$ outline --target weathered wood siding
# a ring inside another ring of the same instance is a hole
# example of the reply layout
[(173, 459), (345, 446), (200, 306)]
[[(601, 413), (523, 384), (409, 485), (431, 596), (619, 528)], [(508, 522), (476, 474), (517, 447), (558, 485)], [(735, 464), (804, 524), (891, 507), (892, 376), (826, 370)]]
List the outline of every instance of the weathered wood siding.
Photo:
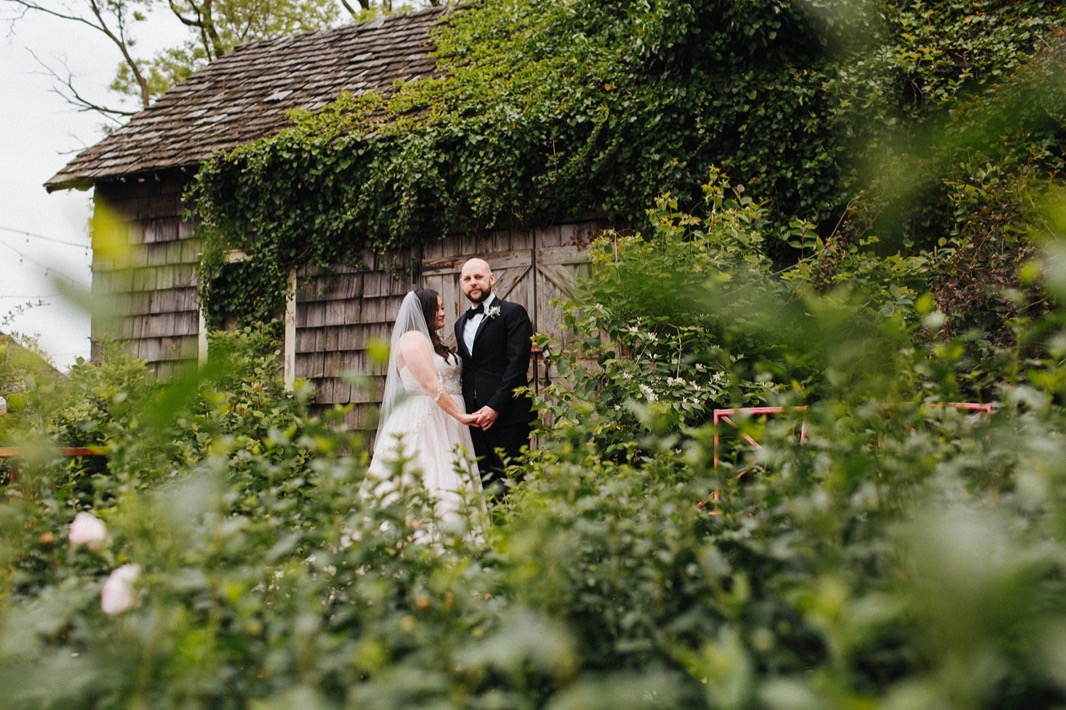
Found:
[[(193, 237), (193, 224), (183, 219), (186, 207), (181, 198), (183, 183), (178, 175), (141, 181), (101, 182), (95, 188), (95, 206), (98, 224), (122, 225), (108, 231), (110, 236), (94, 235), (93, 286), (94, 299), (118, 315), (112, 318), (95, 316), (92, 323), (92, 356), (98, 359), (102, 340), (120, 340), (129, 354), (147, 361), (159, 377), (167, 377), (180, 361), (195, 361), (198, 349), (199, 316), (196, 289), (196, 274), (200, 251), (199, 241)], [(112, 237), (125, 247), (112, 259), (102, 247), (100, 240)], [(100, 219), (108, 210), (122, 222)]]
[(409, 269), (409, 255), (392, 255), (389, 259), (366, 252), (362, 268), (342, 265), (328, 271), (317, 268), (302, 269), (299, 274), (296, 301), (296, 377), (311, 381), (316, 390), (316, 409), (320, 411), (337, 405), (353, 404), (352, 411), (348, 418), (349, 425), (363, 427), (372, 405), (379, 401), (383, 385), (384, 364), (373, 362), (368, 349), (375, 339), (389, 340), (392, 321), (402, 299), (410, 288), (410, 278), (388, 273), (391, 265), (406, 262)]
[[(601, 230), (597, 223), (584, 222), (534, 230), (499, 230), (480, 236), (457, 236), (387, 257), (365, 256), (365, 269), (341, 266), (331, 271), (307, 270), (300, 272), (296, 311), (296, 377), (308, 379), (318, 391), (317, 409), (352, 404), (346, 423), (355, 430), (373, 426), (384, 383), (384, 363), (373, 361), (368, 350), (375, 339), (388, 343), (395, 315), (405, 294), (413, 288), (430, 287), (440, 292), (446, 309), (445, 340), (454, 346), (453, 324), (468, 304), (458, 284), (462, 262), (473, 256), (483, 257), (490, 263), (497, 275), (497, 295), (526, 305), (537, 331), (550, 334), (557, 345), (566, 342), (559, 311), (551, 302), (555, 298), (574, 295), (577, 277), (588, 269), (583, 247)], [(533, 359), (530, 376), (540, 382), (552, 375), (538, 356)]]
[[(316, 408), (319, 412), (337, 405), (353, 405), (346, 421), (354, 430), (373, 427), (384, 380), (384, 363), (372, 360), (369, 347), (376, 339), (388, 343), (394, 317), (405, 294), (413, 288), (426, 287), (440, 291), (446, 310), (445, 339), (453, 346), (452, 325), (467, 306), (458, 282), (462, 263), (473, 255), (487, 259), (497, 274), (497, 295), (526, 305), (537, 331), (550, 334), (554, 345), (565, 345), (567, 336), (553, 298), (575, 296), (576, 278), (587, 270), (584, 248), (601, 229), (596, 222), (582, 222), (541, 229), (504, 229), (478, 236), (456, 236), (409, 250), (384, 255), (364, 254), (362, 266), (341, 265), (329, 270), (310, 268), (300, 270), (296, 297), (295, 376), (309, 380), (317, 390)], [(94, 248), (93, 293), (120, 315), (112, 319), (93, 317), (93, 357), (98, 357), (102, 340), (120, 340), (128, 353), (146, 361), (159, 377), (168, 377), (179, 364), (196, 361), (200, 325), (196, 283), (201, 244), (193, 235), (194, 225), (183, 219), (187, 206), (181, 200), (183, 182), (176, 178), (96, 185), (97, 211), (111, 210), (122, 222), (121, 240), (128, 250), (121, 258), (108, 258), (104, 249)], [(556, 374), (537, 353), (529, 372), (535, 386)]]

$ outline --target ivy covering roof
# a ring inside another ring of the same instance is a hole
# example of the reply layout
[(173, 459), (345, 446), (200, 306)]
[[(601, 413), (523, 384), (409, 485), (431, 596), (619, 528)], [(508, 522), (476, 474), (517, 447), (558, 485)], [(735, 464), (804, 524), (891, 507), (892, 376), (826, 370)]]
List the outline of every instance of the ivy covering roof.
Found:
[(388, 94), (395, 81), (430, 75), (435, 68), (428, 32), (448, 8), (432, 8), (423, 11), (393, 15), (356, 25), (240, 46), (175, 87), (106, 138), (82, 152), (44, 184), (49, 191), (74, 188), (87, 189), (97, 182), (185, 167), (193, 167), (219, 149), (228, 149), (275, 134), (292, 124), (287, 113), (294, 109), (316, 110), (337, 98), (343, 91), (359, 95), (376, 90)]

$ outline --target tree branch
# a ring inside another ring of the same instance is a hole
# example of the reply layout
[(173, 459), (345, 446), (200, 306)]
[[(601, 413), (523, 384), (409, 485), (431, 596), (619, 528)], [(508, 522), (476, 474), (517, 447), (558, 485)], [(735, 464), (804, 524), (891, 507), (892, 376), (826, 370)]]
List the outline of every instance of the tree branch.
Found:
[(108, 26), (103, 14), (103, 10), (98, 0), (90, 0), (90, 7), (99, 24), (99, 29), (114, 43), (121, 53), (124, 62), (130, 69), (139, 88), (142, 108), (147, 108), (150, 104), (151, 97), (148, 83), (141, 70), (139, 64), (129, 51), (133, 42), (126, 35), (126, 24), (121, 8), (116, 12), (115, 17), (117, 25), (117, 32), (113, 32)]
[[(31, 11), (85, 26), (103, 35), (118, 48), (124, 62), (131, 72), (139, 88), (141, 105), (147, 108), (151, 98), (148, 85), (140, 69), (139, 64), (129, 50), (133, 42), (126, 35), (126, 23), (123, 14), (127, 6), (121, 2), (115, 4), (114, 19), (117, 26), (114, 30), (108, 21), (105, 7), (97, 0), (88, 0), (88, 6), (92, 15), (92, 19), (68, 10), (61, 10), (49, 7), (33, 0), (2, 0), (3, 2), (22, 8), (23, 14)], [(34, 54), (34, 58), (56, 78), (73, 91), (70, 80), (64, 80)], [(79, 106), (92, 105), (79, 98), (71, 102)], [(114, 113), (109, 110), (106, 114)]]
[(77, 89), (73, 80), (73, 74), (64, 63), (63, 67), (66, 73), (65, 77), (61, 75), (32, 51), (28, 50), (34, 59), (54, 81), (65, 87), (65, 92), (55, 88), (51, 90), (81, 112), (93, 111), (102, 115), (117, 126), (122, 124), (122, 120), (134, 115), (137, 111), (120, 109), (99, 104), (84, 97)]
[[(353, 19), (358, 18), (361, 14), (360, 12), (355, 10), (353, 6), (346, 0), (341, 0), (341, 4)], [(358, 0), (362, 13), (371, 10), (371, 0)]]
[(212, 0), (206, 0), (203, 4), (198, 6), (193, 0), (187, 0), (188, 7), (194, 15), (193, 19), (186, 16), (175, 0), (168, 0), (168, 5), (173, 13), (183, 25), (195, 29), (199, 32), (203, 48), (207, 51), (209, 60), (215, 59), (226, 53), (225, 49), (216, 29), (213, 14), (213, 5)]

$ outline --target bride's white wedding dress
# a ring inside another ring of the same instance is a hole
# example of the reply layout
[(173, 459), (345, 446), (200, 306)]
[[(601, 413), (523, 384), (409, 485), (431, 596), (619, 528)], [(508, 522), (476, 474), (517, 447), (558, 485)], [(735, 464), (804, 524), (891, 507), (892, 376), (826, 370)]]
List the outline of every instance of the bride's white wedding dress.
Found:
[[(459, 530), (481, 527), (477, 521), (470, 519), (481, 510), (481, 483), (474, 457), (469, 428), (444, 412), (405, 366), (399, 369), (404, 394), (378, 433), (367, 481), (376, 495), (388, 501), (420, 484), (425, 489), (433, 502), (436, 516), (445, 528), (454, 527)], [(456, 355), (446, 360), (434, 352), (433, 364), (440, 382), (462, 409), (463, 405), (460, 381), (462, 364)], [(402, 459), (405, 463), (403, 481), (396, 481), (397, 463)]]

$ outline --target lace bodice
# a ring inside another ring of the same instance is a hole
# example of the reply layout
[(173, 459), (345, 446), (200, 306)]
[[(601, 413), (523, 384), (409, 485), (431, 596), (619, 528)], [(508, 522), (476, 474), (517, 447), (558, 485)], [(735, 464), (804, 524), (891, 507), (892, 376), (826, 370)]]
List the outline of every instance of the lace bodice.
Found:
[[(461, 361), (457, 356), (453, 356), (447, 360), (434, 352), (433, 359), (433, 364), (439, 379), (446, 391), (453, 395), (461, 395), (461, 377), (462, 365)], [(406, 365), (399, 371), (405, 390), (412, 395), (427, 394)]]

